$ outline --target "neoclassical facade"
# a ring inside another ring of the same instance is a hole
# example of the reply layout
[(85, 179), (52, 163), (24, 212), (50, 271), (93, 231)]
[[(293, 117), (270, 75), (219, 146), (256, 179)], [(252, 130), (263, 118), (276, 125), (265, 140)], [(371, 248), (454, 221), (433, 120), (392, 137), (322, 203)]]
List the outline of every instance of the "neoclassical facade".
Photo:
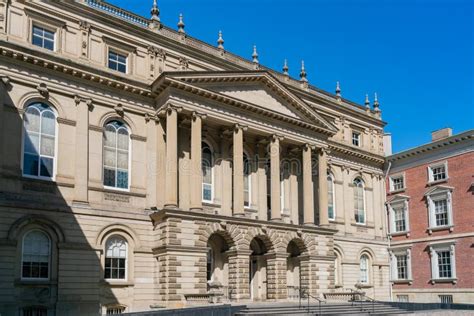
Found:
[(281, 73), (261, 66), (255, 46), (250, 62), (225, 50), (222, 32), (215, 47), (186, 35), (182, 17), (176, 31), (161, 24), (156, 2), (149, 20), (101, 1), (63, 2), (2, 1), (0, 5), (0, 313), (4, 315), (95, 315), (147, 310), (164, 306), (181, 306), (209, 300), (238, 302), (259, 301), (284, 301), (298, 298), (301, 288), (315, 296), (358, 288), (374, 299), (389, 299), (389, 259), (386, 236), (385, 191), (383, 176), (383, 123), (377, 100), (362, 106), (342, 98), (339, 84), (334, 95), (309, 85), (303, 64), (299, 79), (290, 78), (286, 62)]

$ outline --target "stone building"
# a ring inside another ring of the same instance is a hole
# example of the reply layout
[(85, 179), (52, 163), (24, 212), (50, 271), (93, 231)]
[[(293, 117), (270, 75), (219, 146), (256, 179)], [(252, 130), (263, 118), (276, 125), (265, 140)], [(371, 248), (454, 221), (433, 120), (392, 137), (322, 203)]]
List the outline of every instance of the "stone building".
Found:
[(255, 47), (250, 61), (225, 51), (222, 32), (215, 47), (186, 35), (182, 16), (176, 31), (161, 24), (155, 1), (149, 20), (102, 1), (5, 1), (0, 2), (0, 313), (4, 315), (91, 315), (146, 310), (159, 306), (180, 306), (215, 296), (228, 301), (272, 300), (279, 301), (298, 298), (300, 288), (314, 296), (361, 286), (369, 297), (389, 299), (389, 265), (385, 224), (385, 184), (383, 178), (383, 123), (378, 102), (362, 106), (343, 98), (338, 84), (335, 95), (309, 85), (303, 64), (299, 80), (290, 77), (286, 63), (281, 73), (260, 65)]
[(387, 193), (387, 205), (389, 224), (391, 267), (394, 299), (399, 301), (455, 303), (472, 303), (474, 299), (474, 281), (473, 277), (474, 239), (474, 129), (452, 136), (451, 128), (432, 132), (432, 142), (387, 157), (388, 164)]

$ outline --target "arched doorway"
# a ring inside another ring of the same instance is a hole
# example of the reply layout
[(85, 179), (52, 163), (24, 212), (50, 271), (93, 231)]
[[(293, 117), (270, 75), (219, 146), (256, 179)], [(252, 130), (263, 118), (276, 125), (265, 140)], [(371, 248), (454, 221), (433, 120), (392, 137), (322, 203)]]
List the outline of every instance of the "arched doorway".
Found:
[(300, 254), (301, 256), (301, 251), (296, 242), (291, 240), (287, 247), (287, 255), (288, 253), (287, 262), (287, 283), (288, 299), (298, 299), (300, 295), (301, 281), (301, 261)]
[(249, 278), (250, 300), (265, 300), (267, 297), (267, 260), (266, 255), (268, 251), (267, 247), (263, 241), (260, 237), (254, 237), (250, 244), (250, 248), (251, 252), (249, 266)]
[(207, 245), (208, 250), (207, 255), (207, 265), (206, 269), (207, 283), (207, 290), (213, 292), (221, 293), (224, 298), (228, 298), (228, 273), (229, 275), (228, 266), (228, 258), (227, 251), (229, 250), (229, 246), (223, 237), (216, 233), (215, 233), (210, 236)]

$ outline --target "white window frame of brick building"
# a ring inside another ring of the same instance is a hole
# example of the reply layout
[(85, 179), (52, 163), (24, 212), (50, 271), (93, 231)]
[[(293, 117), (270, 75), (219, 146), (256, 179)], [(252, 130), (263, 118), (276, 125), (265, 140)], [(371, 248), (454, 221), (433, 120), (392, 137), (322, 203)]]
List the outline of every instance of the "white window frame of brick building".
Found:
[[(387, 202), (390, 223), (389, 228), (389, 232), (390, 236), (405, 235), (410, 236), (410, 232), (409, 209), (409, 197), (404, 195), (397, 195)], [(396, 225), (397, 217), (397, 211), (401, 211), (404, 217), (405, 229), (403, 230), (398, 230)]]
[[(391, 282), (396, 283), (408, 283), (410, 286), (413, 282), (412, 276), (411, 255), (411, 247), (399, 247), (395, 248), (392, 248), (389, 253), (390, 253)], [(402, 256), (406, 256), (406, 277), (402, 278), (399, 277), (398, 268), (399, 270), (398, 263), (398, 257)]]
[[(405, 175), (403, 172), (402, 174), (398, 174), (390, 176), (389, 179), (389, 189), (391, 193), (404, 191), (406, 187), (405, 176)], [(396, 182), (395, 181), (399, 179), (401, 179), (401, 182), (402, 186), (400, 187), (398, 187)]]
[[(430, 184), (442, 182), (447, 181), (449, 177), (448, 174), (448, 165), (447, 161), (446, 161), (434, 164), (428, 166), (428, 183)], [(436, 178), (439, 177), (435, 171), (440, 168), (444, 169), (443, 175), (444, 173), (444, 177), (440, 178)]]
[[(433, 231), (440, 230), (449, 229), (449, 231), (453, 231), (454, 226), (453, 221), (452, 194), (454, 188), (446, 186), (436, 186), (427, 191), (425, 194), (428, 210), (429, 218), (428, 229), (428, 233), (432, 234)], [(437, 211), (439, 208), (439, 204), (444, 200), (446, 204), (446, 224), (437, 224)]]
[[(457, 282), (456, 268), (455, 251), (455, 245), (456, 241), (452, 240), (448, 241), (434, 242), (429, 244), (429, 249), (431, 261), (431, 284), (440, 283), (451, 283), (456, 284)], [(449, 257), (449, 261), (450, 276), (439, 276), (440, 271), (439, 260), (439, 256), (443, 253), (448, 253)]]

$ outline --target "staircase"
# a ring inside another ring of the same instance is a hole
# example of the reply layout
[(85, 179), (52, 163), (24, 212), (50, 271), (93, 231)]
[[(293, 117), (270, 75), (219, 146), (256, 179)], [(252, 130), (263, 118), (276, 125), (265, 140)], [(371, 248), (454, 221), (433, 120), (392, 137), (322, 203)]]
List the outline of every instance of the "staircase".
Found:
[(278, 315), (282, 316), (299, 315), (305, 316), (326, 315), (392, 315), (411, 314), (408, 311), (379, 302), (374, 302), (359, 301), (355, 302), (344, 302), (332, 303), (310, 304), (308, 310), (308, 305), (304, 304), (300, 307), (298, 303), (273, 303), (275, 304), (263, 303), (259, 304), (257, 303), (248, 305), (237, 313), (236, 316), (255, 316)]

